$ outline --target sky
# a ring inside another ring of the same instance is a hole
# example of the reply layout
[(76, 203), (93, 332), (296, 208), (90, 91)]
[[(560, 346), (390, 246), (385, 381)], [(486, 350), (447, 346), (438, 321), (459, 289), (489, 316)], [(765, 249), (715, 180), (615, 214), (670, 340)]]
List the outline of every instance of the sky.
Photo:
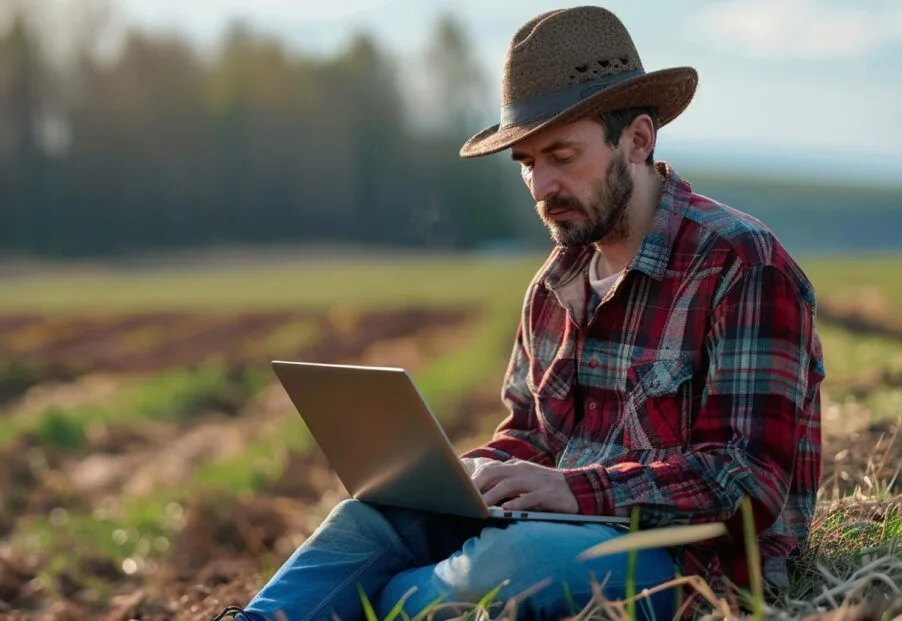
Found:
[[(660, 132), (658, 153), (683, 157), (705, 165), (801, 170), (816, 174), (902, 183), (902, 123), (898, 122), (902, 105), (902, 2), (893, 0), (681, 0), (610, 0), (603, 3), (625, 23), (634, 40), (646, 71), (685, 64), (697, 68), (700, 78), (698, 92), (687, 111)], [(231, 19), (244, 18), (257, 30), (278, 35), (295, 48), (328, 55), (359, 31), (371, 32), (400, 58), (414, 62), (425, 46), (438, 16), (451, 13), (466, 25), (475, 51), (493, 88), (493, 101), (497, 106), (502, 64), (511, 35), (537, 13), (586, 3), (510, 0), (117, 0), (118, 11), (125, 21), (146, 27), (181, 31), (206, 49), (214, 46), (223, 28)]]

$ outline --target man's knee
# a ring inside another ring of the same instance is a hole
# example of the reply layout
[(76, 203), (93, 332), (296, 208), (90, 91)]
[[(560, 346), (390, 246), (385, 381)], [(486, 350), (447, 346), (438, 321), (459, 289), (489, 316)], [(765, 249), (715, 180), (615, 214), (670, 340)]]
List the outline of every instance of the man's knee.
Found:
[[(507, 580), (509, 585), (501, 592), (506, 597), (517, 595), (533, 587), (545, 584), (545, 596), (561, 592), (562, 586), (566, 583), (567, 588), (590, 592), (593, 578), (600, 584), (607, 579), (615, 589), (625, 583), (626, 554), (594, 560), (580, 560), (581, 553), (598, 543), (623, 533), (603, 525), (586, 525), (533, 521), (514, 522), (505, 528), (488, 528), (478, 537), (467, 542), (462, 551), (436, 567), (436, 577), (452, 589), (454, 596), (470, 601), (477, 600)], [(643, 588), (659, 584), (673, 577), (674, 565), (665, 551), (656, 550), (640, 553), (645, 564), (637, 577)]]
[(365, 518), (372, 515), (375, 510), (372, 506), (355, 499), (349, 498), (341, 501), (332, 509), (329, 515), (329, 519), (346, 519)]
[(352, 499), (346, 499), (335, 506), (326, 518), (320, 525), (315, 535), (318, 541), (323, 542), (331, 541), (337, 538), (341, 540), (349, 539), (368, 538), (375, 536), (384, 536), (389, 527), (387, 521), (378, 509), (368, 504)]
[(501, 528), (486, 528), (479, 536), (468, 541), (460, 552), (437, 566), (436, 575), (459, 601), (477, 601), (503, 583), (507, 582), (507, 586), (500, 592), (506, 598), (516, 595), (545, 580), (549, 573), (559, 574), (561, 566), (576, 561), (576, 552), (572, 558), (563, 558), (560, 553), (561, 537), (566, 535), (566, 531), (553, 524), (541, 522), (516, 522)]
[(378, 512), (375, 508), (367, 504), (354, 499), (346, 499), (335, 505), (321, 525), (322, 528), (327, 525), (334, 526), (341, 526), (355, 524), (365, 524), (372, 521), (381, 519)]
[(486, 529), (478, 539), (472, 542), (469, 552), (474, 560), (474, 565), (503, 561), (507, 561), (513, 568), (526, 566), (532, 568), (567, 565), (577, 562), (578, 555), (593, 544), (595, 540), (579, 525), (537, 521), (512, 522), (507, 527)]

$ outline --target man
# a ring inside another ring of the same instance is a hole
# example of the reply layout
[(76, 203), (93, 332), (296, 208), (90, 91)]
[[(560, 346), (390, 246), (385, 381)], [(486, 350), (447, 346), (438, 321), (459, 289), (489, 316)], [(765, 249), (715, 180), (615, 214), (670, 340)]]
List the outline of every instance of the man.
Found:
[[(636, 587), (641, 590), (671, 579), (677, 572), (702, 575), (720, 590), (749, 584), (740, 507), (744, 497), (751, 500), (765, 582), (772, 591), (787, 585), (789, 558), (803, 548), (812, 516), (820, 470), (819, 390), (823, 377), (822, 355), (814, 326), (814, 294), (807, 278), (770, 232), (757, 220), (699, 195), (670, 166), (652, 157), (657, 131), (688, 107), (698, 79), (691, 67), (645, 73), (626, 28), (609, 12), (595, 6), (548, 12), (526, 23), (512, 39), (504, 71), (502, 122), (467, 140), (460, 155), (472, 158), (509, 149), (557, 246), (528, 288), (502, 395), (511, 412), (488, 444), (463, 456), (488, 504), (517, 509), (624, 516), (639, 506), (642, 527), (723, 521), (730, 535), (680, 549), (640, 551)], [(523, 599), (519, 609), (528, 618), (559, 618), (588, 602), (594, 576), (610, 598), (623, 597), (626, 571), (623, 555), (581, 563), (576, 558), (583, 550), (622, 533), (606, 525), (522, 522), (506, 525), (374, 507), (350, 500), (338, 506), (318, 531), (284, 565), (237, 619), (269, 619), (280, 611), (289, 619), (361, 618), (360, 587), (384, 614), (407, 595), (406, 613), (415, 615), (434, 600), (474, 602), (501, 584), (500, 601), (549, 578), (551, 582)], [(652, 598), (657, 619), (673, 616), (672, 592)]]

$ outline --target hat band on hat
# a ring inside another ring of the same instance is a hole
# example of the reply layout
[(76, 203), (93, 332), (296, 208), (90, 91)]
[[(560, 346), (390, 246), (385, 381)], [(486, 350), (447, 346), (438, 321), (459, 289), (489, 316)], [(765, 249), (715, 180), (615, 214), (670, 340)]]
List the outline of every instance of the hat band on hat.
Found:
[(540, 94), (524, 100), (510, 102), (502, 107), (500, 122), (500, 128), (529, 124), (550, 118), (580, 102), (594, 94), (613, 85), (628, 79), (640, 76), (645, 74), (644, 70), (640, 69), (609, 76), (600, 77), (589, 81)]

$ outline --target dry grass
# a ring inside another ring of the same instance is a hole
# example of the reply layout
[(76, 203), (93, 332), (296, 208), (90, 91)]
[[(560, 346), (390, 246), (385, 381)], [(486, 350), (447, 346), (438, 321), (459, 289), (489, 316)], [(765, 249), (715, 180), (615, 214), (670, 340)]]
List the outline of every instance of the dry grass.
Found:
[[(902, 496), (880, 500), (846, 499), (821, 506), (815, 520), (809, 550), (797, 566), (792, 586), (775, 601), (760, 602), (762, 618), (777, 621), (788, 621), (819, 618), (832, 621), (860, 621), (866, 619), (885, 621), (902, 619)], [(675, 579), (625, 600), (611, 601), (603, 595), (603, 582), (594, 584), (594, 598), (578, 613), (565, 621), (631, 621), (630, 605), (634, 603), (643, 610), (643, 600), (662, 591), (681, 589), (688, 594), (695, 593), (699, 597), (686, 599), (684, 606), (675, 616), (680, 617), (694, 601), (698, 603), (697, 612), (688, 614), (709, 621), (754, 618), (753, 605), (746, 596), (718, 597), (710, 586), (698, 576), (688, 576)], [(430, 620), (440, 613), (453, 612), (459, 621), (515, 621), (519, 602), (547, 584), (539, 583), (532, 589), (504, 603), (500, 614), (489, 598), (480, 604), (446, 603), (435, 606), (425, 618)], [(400, 612), (396, 619), (408, 619)]]
[[(680, 577), (624, 600), (608, 600), (603, 593), (604, 582), (594, 584), (594, 597), (582, 610), (564, 621), (634, 621), (634, 607), (651, 612), (649, 607), (643, 609), (643, 601), (662, 591), (680, 589), (689, 596), (675, 617), (686, 615), (709, 621), (740, 619), (847, 621), (902, 621), (902, 495), (891, 496), (885, 492), (893, 488), (893, 481), (876, 481), (869, 477), (882, 470), (885, 464), (870, 463), (863, 480), (853, 494), (839, 500), (822, 500), (817, 509), (807, 550), (794, 567), (791, 586), (774, 600), (766, 601), (745, 593), (720, 598), (705, 581), (697, 576)], [(518, 604), (548, 583), (541, 583), (504, 603), (493, 603), (492, 593), (478, 604), (446, 603), (434, 606), (424, 618), (430, 621), (440, 613), (453, 612), (457, 621), (515, 621)], [(684, 544), (688, 533), (679, 528), (663, 529), (657, 538), (648, 531), (636, 533), (633, 546), (618, 544), (615, 549), (596, 551), (608, 553), (660, 545), (670, 537)], [(410, 621), (404, 613), (397, 612), (382, 621)], [(710, 538), (711, 532), (699, 532), (699, 539)], [(368, 616), (368, 621), (378, 621), (375, 616)]]

